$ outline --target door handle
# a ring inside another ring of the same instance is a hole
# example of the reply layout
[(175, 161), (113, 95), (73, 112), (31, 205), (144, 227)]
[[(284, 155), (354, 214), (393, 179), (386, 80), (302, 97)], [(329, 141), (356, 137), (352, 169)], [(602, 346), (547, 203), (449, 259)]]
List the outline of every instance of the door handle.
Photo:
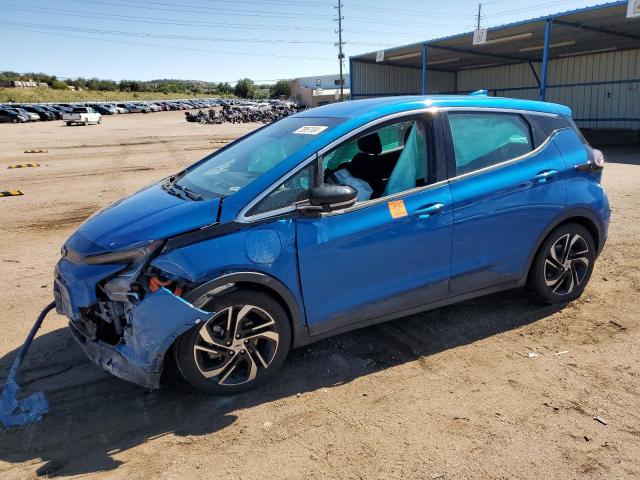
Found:
[(534, 177), (534, 181), (537, 183), (544, 183), (552, 180), (558, 173), (558, 171), (554, 169), (548, 169), (550, 170), (545, 170), (539, 173)]
[(431, 204), (420, 208), (413, 212), (413, 215), (419, 218), (424, 219), (429, 217), (440, 212), (444, 209), (445, 205), (444, 203), (439, 202), (437, 203)]

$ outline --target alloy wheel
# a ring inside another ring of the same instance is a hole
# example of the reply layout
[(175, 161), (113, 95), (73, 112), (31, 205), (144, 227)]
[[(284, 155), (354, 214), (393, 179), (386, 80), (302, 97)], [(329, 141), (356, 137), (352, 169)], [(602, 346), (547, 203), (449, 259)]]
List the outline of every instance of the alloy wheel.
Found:
[(197, 368), (204, 377), (221, 385), (239, 385), (254, 380), (261, 370), (268, 369), (276, 354), (280, 337), (276, 323), (269, 313), (255, 305), (230, 306), (216, 313), (200, 327), (196, 341), (193, 346), (193, 354)]
[(545, 282), (548, 288), (556, 295), (567, 295), (571, 293), (582, 284), (589, 269), (590, 262), (589, 257), (589, 248), (585, 239), (579, 234), (564, 234), (553, 243), (546, 255), (544, 269)]

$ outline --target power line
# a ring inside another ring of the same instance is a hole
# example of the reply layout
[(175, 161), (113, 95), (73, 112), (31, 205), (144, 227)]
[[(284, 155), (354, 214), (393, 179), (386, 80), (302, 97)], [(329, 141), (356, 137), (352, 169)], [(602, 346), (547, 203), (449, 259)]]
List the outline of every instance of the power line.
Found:
[[(36, 28), (48, 30), (110, 35), (165, 39), (174, 40), (206, 41), (219, 42), (277, 44), (291, 44), (304, 45), (309, 44), (328, 45), (329, 43), (325, 40), (320, 41), (308, 40), (294, 40), (272, 39), (219, 37), (186, 35), (164, 34), (115, 30), (100, 29), (84, 27), (76, 27), (46, 24), (31, 23), (27, 22), (0, 21), (0, 24), (10, 25), (28, 28)], [(368, 45), (389, 46), (390, 44), (371, 43), (361, 42), (353, 42), (354, 44), (363, 45)]]
[(89, 2), (86, 0), (71, 0), (76, 2), (98, 4), (102, 4), (114, 6), (142, 9), (163, 10), (177, 12), (183, 12), (187, 11), (184, 7), (195, 13), (203, 13), (208, 14), (215, 13), (219, 13), (223, 15), (242, 16), (248, 16), (270, 18), (283, 18), (296, 19), (309, 18), (318, 19), (318, 15), (314, 14), (301, 14), (289, 12), (285, 13), (274, 11), (255, 11), (249, 12), (242, 10), (203, 6), (199, 5), (180, 5), (179, 9), (174, 8), (170, 9), (163, 7), (174, 7), (177, 5), (173, 3), (156, 2), (145, 0), (137, 0), (133, 3), (116, 3), (93, 0)]
[(322, 57), (312, 57), (302, 56), (282, 55), (251, 52), (228, 51), (205, 49), (172, 45), (150, 44), (137, 42), (108, 39), (48, 31), (35, 28), (7, 26), (6, 29), (32, 32), (50, 35), (101, 41), (106, 42), (149, 47), (154, 47), (166, 49), (167, 48), (182, 50), (221, 54), (240, 55), (293, 59), (323, 61), (333, 61), (333, 59)]
[(308, 27), (301, 27), (291, 26), (239, 23), (216, 23), (196, 21), (191, 20), (177, 21), (175, 19), (132, 16), (112, 14), (100, 12), (87, 13), (74, 11), (74, 10), (42, 8), (27, 6), (11, 6), (4, 4), (3, 7), (7, 9), (22, 11), (34, 12), (64, 16), (69, 16), (82, 18), (103, 19), (111, 19), (120, 21), (140, 23), (150, 23), (154, 24), (182, 26), (228, 28), (237, 29), (241, 28), (262, 29), (293, 31), (308, 31), (329, 32), (334, 31), (330, 28)]

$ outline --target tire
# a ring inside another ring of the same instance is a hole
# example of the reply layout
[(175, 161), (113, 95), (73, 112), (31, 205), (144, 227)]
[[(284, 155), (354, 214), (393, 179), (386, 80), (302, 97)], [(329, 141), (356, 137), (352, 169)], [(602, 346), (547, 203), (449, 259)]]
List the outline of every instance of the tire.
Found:
[(205, 322), (194, 327), (179, 338), (175, 345), (174, 352), (178, 369), (186, 381), (195, 388), (209, 394), (224, 395), (232, 395), (252, 389), (268, 381), (275, 375), (286, 359), (291, 346), (291, 328), (288, 316), (282, 306), (272, 297), (262, 292), (248, 289), (230, 292), (207, 302), (207, 294), (193, 303), (206, 311), (217, 312)]
[(89, 124), (89, 123), (88, 119), (85, 119), (83, 123), (84, 123), (85, 126), (88, 126)]
[(67, 121), (66, 123), (69, 127), (70, 125), (71, 127), (72, 123), (71, 121)]
[(571, 302), (581, 296), (589, 280), (592, 273), (596, 256), (595, 243), (592, 236), (587, 229), (580, 225), (571, 223), (559, 227), (549, 234), (539, 249), (530, 270), (527, 283), (527, 289), (534, 297), (543, 302), (551, 304)]
[(100, 117), (97, 122), (97, 124), (101, 124), (101, 117)]
[(18, 119), (16, 118), (12, 118), (11, 122), (14, 123), (18, 123)]

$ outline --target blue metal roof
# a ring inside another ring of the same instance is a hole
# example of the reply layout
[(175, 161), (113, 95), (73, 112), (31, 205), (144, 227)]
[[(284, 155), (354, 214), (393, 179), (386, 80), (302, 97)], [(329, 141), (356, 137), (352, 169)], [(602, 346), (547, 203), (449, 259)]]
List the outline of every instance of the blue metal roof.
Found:
[[(612, 7), (626, 7), (628, 0), (616, 0), (618, 1), (609, 2), (576, 9), (559, 12), (558, 13), (545, 15), (525, 20), (494, 26), (488, 28), (487, 31), (494, 31), (543, 22), (547, 19), (573, 15), (577, 14), (588, 13)], [(428, 40), (403, 45), (396, 47), (388, 48), (384, 51), (389, 52), (404, 48), (421, 46), (424, 44), (434, 44), (462, 38), (472, 36), (474, 32), (472, 31), (453, 35), (435, 38)], [(361, 57), (365, 57), (369, 55), (375, 55), (376, 51), (373, 51), (350, 56), (350, 58), (356, 59)]]
[(426, 96), (405, 96), (387, 97), (356, 100), (331, 104), (300, 112), (297, 116), (310, 118), (325, 117), (351, 118), (358, 117), (378, 117), (399, 112), (431, 107), (463, 107), (476, 108), (480, 107), (522, 110), (565, 115), (571, 115), (571, 110), (567, 106), (552, 103), (510, 98), (481, 96), (482, 95), (430, 95)]

